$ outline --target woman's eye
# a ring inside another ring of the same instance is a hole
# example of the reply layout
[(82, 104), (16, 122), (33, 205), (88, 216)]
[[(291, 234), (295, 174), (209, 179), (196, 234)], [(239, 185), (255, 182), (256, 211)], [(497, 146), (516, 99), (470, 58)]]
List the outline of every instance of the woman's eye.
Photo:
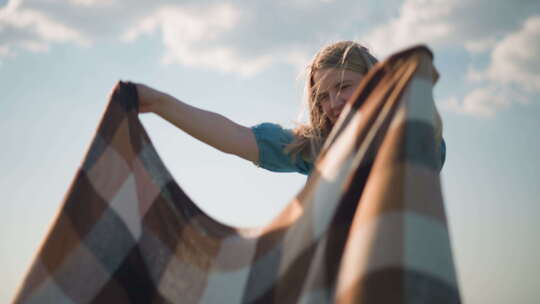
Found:
[(320, 97), (318, 98), (320, 102), (324, 102), (328, 100), (328, 96), (327, 94), (323, 94), (318, 96)]

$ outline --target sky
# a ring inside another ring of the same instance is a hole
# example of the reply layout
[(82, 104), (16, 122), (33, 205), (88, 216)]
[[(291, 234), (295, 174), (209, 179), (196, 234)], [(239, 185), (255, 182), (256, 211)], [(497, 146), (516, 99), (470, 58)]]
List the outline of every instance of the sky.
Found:
[[(434, 89), (435, 102), (443, 120), (443, 135), (447, 144), (447, 159), (441, 174), (443, 191), (458, 279), (464, 303), (536, 303), (540, 297), (538, 281), (540, 251), (538, 215), (540, 211), (540, 144), (538, 133), (540, 129), (540, 2), (531, 0), (340, 0), (211, 1), (207, 0), (157, 1), (128, 0), (0, 0), (0, 127), (4, 135), (0, 158), (0, 190), (3, 196), (0, 218), (0, 303), (10, 302), (29, 267), (56, 214), (90, 144), (108, 101), (107, 97), (118, 80), (128, 80), (147, 84), (194, 106), (219, 113), (245, 126), (274, 121), (290, 128), (303, 119), (304, 71), (314, 54), (326, 44), (340, 40), (354, 40), (366, 46), (381, 60), (395, 52), (418, 43), (426, 44), (435, 54), (434, 63), (441, 76)], [(141, 114), (141, 119), (157, 151), (178, 183), (203, 210), (226, 224), (245, 227), (265, 225), (297, 194), (306, 181), (305, 176), (293, 173), (271, 173), (235, 156), (224, 154), (199, 142), (154, 114)]]

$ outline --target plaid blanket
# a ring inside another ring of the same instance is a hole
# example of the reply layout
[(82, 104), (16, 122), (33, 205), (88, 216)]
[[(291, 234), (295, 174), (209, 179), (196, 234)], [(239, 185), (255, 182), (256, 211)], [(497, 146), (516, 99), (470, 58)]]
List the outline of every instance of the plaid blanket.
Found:
[(115, 87), (91, 145), (66, 195), (58, 215), (15, 299), (16, 303), (358, 303), (459, 303), (460, 299), (439, 178), (440, 156), (433, 126), (441, 123), (432, 99), (432, 88), (438, 76), (432, 64), (432, 53), (423, 45), (397, 53), (376, 66), (364, 79), (333, 129), (304, 188), (269, 225), (252, 229), (236, 228), (219, 223), (203, 212), (180, 188), (160, 159), (138, 117), (138, 98), (133, 84), (121, 82)]

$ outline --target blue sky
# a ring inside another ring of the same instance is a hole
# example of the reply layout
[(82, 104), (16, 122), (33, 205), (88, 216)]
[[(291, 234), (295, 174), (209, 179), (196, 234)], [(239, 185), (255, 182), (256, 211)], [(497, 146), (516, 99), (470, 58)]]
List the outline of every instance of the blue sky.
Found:
[[(151, 85), (195, 106), (220, 113), (246, 126), (268, 121), (292, 127), (302, 109), (303, 89), (303, 69), (317, 50), (325, 44), (342, 39), (356, 40), (366, 45), (381, 59), (394, 52), (416, 43), (426, 43), (435, 53), (435, 64), (441, 76), (433, 92), (444, 123), (443, 134), (448, 146), (447, 161), (441, 175), (459, 281), (465, 303), (534, 303), (540, 296), (537, 286), (540, 251), (538, 215), (540, 211), (540, 146), (538, 134), (540, 127), (540, 1), (388, 0), (376, 1), (338, 0), (214, 1), (68, 0), (0, 1), (0, 128), (5, 131), (0, 157), (0, 189), (4, 198), (0, 215), (0, 267), (4, 272), (0, 279), (0, 303), (11, 299), (49, 227), (87, 149), (107, 103), (107, 96), (117, 80), (131, 80)], [(144, 114), (141, 118), (156, 148), (177, 181), (202, 208), (218, 219), (232, 225), (249, 226), (265, 224), (299, 191), (306, 179), (303, 175), (267, 172), (237, 157), (223, 154), (193, 139), (153, 114)]]

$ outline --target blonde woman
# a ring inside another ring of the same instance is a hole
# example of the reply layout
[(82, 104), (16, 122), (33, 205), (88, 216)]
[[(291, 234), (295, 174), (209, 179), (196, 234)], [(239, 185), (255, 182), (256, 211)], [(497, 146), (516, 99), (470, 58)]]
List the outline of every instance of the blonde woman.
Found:
[[(139, 99), (139, 113), (152, 112), (162, 117), (194, 137), (226, 153), (233, 154), (252, 162), (261, 167), (274, 172), (297, 172), (308, 176), (313, 169), (313, 164), (325, 140), (347, 101), (365, 74), (377, 61), (366, 48), (352, 41), (340, 41), (322, 48), (315, 56), (308, 68), (306, 88), (308, 95), (309, 122), (292, 130), (284, 128), (277, 124), (267, 122), (250, 127), (240, 125), (219, 114), (193, 107), (171, 96), (141, 84), (137, 84)], [(445, 159), (445, 141), (441, 140), (441, 164)], [(436, 131), (436, 137), (441, 138), (442, 129)]]

